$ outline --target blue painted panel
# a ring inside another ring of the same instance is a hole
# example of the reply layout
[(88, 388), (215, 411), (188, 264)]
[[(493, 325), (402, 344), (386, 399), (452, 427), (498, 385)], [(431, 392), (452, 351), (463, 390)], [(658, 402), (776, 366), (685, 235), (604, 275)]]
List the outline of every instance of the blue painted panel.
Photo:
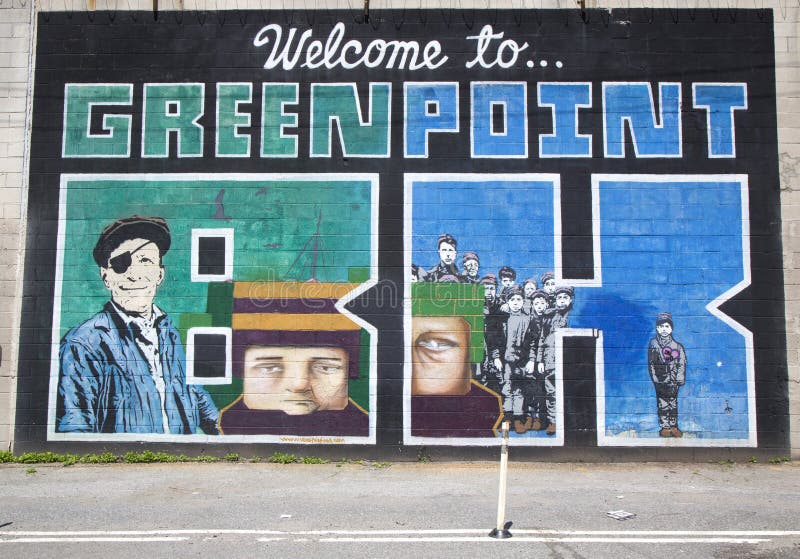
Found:
[(664, 310), (673, 314), (675, 339), (685, 346), (687, 361), (686, 384), (679, 390), (679, 425), (687, 437), (747, 439), (749, 433), (747, 363), (744, 337), (705, 309), (709, 302), (744, 279), (743, 271), (741, 185), (737, 182), (657, 182), (602, 181), (599, 188), (603, 277), (603, 290), (587, 289), (576, 302), (575, 322), (604, 330), (606, 436), (658, 437), (655, 391), (648, 375), (647, 344), (655, 334), (655, 316)]

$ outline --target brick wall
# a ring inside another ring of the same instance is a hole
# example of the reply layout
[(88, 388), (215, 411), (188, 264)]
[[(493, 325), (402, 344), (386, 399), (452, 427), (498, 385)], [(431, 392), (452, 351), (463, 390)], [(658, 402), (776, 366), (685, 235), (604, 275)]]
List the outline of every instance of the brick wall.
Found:
[(797, 271), (800, 255), (800, 169), (798, 165), (800, 157), (800, 50), (797, 45), (800, 28), (800, 10), (795, 7), (782, 6), (775, 9), (776, 21), (775, 32), (777, 100), (779, 118), (778, 125), (780, 160), (783, 247), (787, 327), (787, 358), (789, 370), (789, 395), (791, 420), (790, 425), (793, 459), (800, 458), (800, 324), (800, 278)]
[(25, 147), (28, 136), (25, 126), (26, 116), (31, 25), (30, 3), (13, 0), (0, 3), (0, 73), (3, 77), (0, 86), (0, 322), (0, 346), (2, 350), (2, 364), (0, 368), (0, 449), (9, 449), (13, 433), (13, 418), (16, 397), (15, 388), (18, 327), (20, 250), (23, 245), (20, 241), (20, 232), (25, 230), (20, 218), (24, 206), (22, 193), (25, 182)]

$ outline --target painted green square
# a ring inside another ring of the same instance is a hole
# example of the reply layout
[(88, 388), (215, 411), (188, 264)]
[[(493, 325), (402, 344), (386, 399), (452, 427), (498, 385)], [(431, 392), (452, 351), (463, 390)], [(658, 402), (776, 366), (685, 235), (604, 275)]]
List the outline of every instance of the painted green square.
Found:
[(348, 270), (348, 282), (353, 283), (361, 283), (365, 282), (370, 279), (370, 272), (369, 268), (365, 267), (349, 267)]
[(370, 337), (368, 333), (362, 329), (360, 339), (359, 362), (359, 377), (356, 379), (350, 379), (348, 385), (349, 398), (365, 410), (369, 411), (369, 390), (370, 386), (369, 379), (370, 361), (369, 357), (370, 353)]
[(213, 318), (213, 326), (224, 327), (230, 327), (232, 323), (233, 296), (234, 284), (231, 282), (214, 282), (208, 284), (207, 311)]
[(217, 407), (221, 411), (233, 403), (242, 395), (243, 389), (243, 380), (239, 378), (233, 377), (231, 384), (219, 385), (205, 385), (204, 387), (211, 397)]
[(186, 347), (188, 335), (188, 329), (196, 327), (209, 327), (213, 325), (212, 322), (213, 318), (211, 314), (205, 313), (181, 313), (179, 316), (179, 332), (183, 345)]

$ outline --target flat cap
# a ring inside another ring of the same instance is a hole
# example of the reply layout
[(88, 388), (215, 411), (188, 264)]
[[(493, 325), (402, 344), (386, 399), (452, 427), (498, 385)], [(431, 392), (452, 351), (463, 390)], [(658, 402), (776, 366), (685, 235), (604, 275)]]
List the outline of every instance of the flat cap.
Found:
[(457, 241), (451, 234), (447, 233), (442, 233), (438, 238), (437, 244), (437, 248), (443, 243), (449, 244), (455, 248), (457, 248)]
[(139, 238), (151, 241), (157, 246), (161, 257), (169, 250), (171, 242), (170, 231), (166, 221), (160, 217), (151, 217), (134, 215), (116, 221), (105, 227), (101, 233), (93, 251), (93, 258), (100, 267), (108, 267), (110, 254), (125, 241)]
[(671, 313), (667, 312), (661, 312), (657, 314), (656, 322), (656, 326), (665, 323), (669, 323), (673, 327), (673, 321)]
[(505, 277), (509, 277), (513, 279), (517, 278), (516, 277), (516, 272), (512, 267), (508, 266), (503, 266), (499, 271), (499, 276), (501, 279)]
[(561, 286), (557, 287), (554, 293), (556, 295), (561, 294), (559, 293), (564, 293), (568, 294), (571, 298), (574, 298), (574, 288), (570, 286)]

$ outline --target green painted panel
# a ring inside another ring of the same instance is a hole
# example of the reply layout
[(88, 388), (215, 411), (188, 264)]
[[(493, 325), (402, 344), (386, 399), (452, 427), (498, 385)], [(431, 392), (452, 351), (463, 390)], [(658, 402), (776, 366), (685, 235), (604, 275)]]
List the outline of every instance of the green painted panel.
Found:
[(212, 399), (220, 411), (231, 404), (242, 394), (243, 388), (243, 379), (234, 377), (230, 385), (204, 385), (205, 390), (209, 393)]
[(371, 230), (371, 182), (361, 180), (289, 180), (261, 179), (232, 174), (218, 177), (183, 178), (157, 175), (112, 180), (108, 178), (76, 178), (67, 184), (64, 200), (66, 205), (61, 316), (61, 335), (102, 308), (109, 295), (99, 276), (97, 264), (92, 260), (92, 250), (102, 229), (119, 218), (134, 215), (160, 216), (167, 220), (172, 234), (172, 246), (163, 259), (165, 278), (156, 296), (156, 304), (171, 315), (206, 312), (212, 307), (216, 326), (223, 315), (218, 301), (207, 301), (208, 283), (190, 281), (191, 231), (195, 228), (230, 228), (234, 230), (234, 281), (252, 281), (309, 280), (313, 271), (317, 280), (325, 282), (348, 282), (351, 269), (369, 269)]
[(213, 282), (208, 284), (207, 308), (207, 312), (213, 316), (213, 326), (222, 327), (230, 327), (232, 323), (233, 295), (234, 285), (230, 282)]
[(369, 359), (370, 353), (370, 335), (362, 328), (361, 333), (359, 359), (359, 378), (350, 380), (348, 385), (349, 397), (365, 410), (369, 411), (369, 371), (370, 363)]
[(367, 281), (370, 277), (370, 269), (367, 267), (353, 267), (348, 270), (348, 281), (352, 283), (362, 283)]
[(182, 343), (186, 346), (188, 335), (188, 329), (196, 327), (207, 327), (212, 326), (212, 315), (205, 313), (180, 313), (178, 321), (178, 328)]

